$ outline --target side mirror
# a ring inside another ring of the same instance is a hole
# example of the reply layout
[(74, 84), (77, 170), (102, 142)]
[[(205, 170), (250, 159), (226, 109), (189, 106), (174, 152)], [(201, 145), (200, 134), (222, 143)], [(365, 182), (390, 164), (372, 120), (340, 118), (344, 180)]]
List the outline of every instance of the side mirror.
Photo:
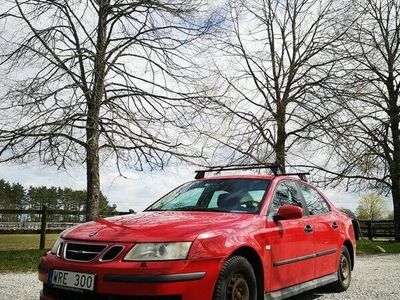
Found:
[(277, 213), (273, 217), (275, 221), (282, 220), (288, 220), (299, 219), (303, 217), (303, 210), (302, 208), (298, 206), (288, 205), (282, 205), (279, 209)]

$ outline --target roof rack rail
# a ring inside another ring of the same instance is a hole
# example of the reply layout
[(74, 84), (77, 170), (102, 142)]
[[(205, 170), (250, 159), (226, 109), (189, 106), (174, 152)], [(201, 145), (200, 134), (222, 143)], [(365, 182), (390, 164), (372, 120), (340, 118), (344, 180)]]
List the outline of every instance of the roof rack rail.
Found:
[(245, 170), (266, 169), (270, 169), (274, 175), (278, 175), (278, 170), (282, 170), (282, 166), (278, 164), (271, 164), (267, 163), (269, 164), (259, 164), (239, 165), (217, 166), (210, 167), (206, 169), (200, 170), (195, 170), (196, 174), (195, 179), (201, 179), (205, 177), (205, 173), (212, 172), (216, 172), (218, 173), (224, 171), (230, 171)]
[(309, 173), (311, 172), (297, 172), (293, 173), (287, 173), (277, 175), (279, 176), (297, 176), (303, 181), (308, 182), (308, 180), (306, 176), (311, 174)]
[(270, 169), (275, 176), (299, 176), (300, 180), (307, 181), (306, 175), (310, 175), (310, 172), (290, 173), (286, 173), (282, 172), (282, 166), (278, 164), (270, 163), (268, 164), (262, 164), (240, 165), (218, 166), (210, 167), (206, 169), (198, 170), (195, 171), (196, 175), (195, 174), (195, 179), (201, 179), (205, 178), (205, 173), (214, 172), (221, 173), (219, 172), (226, 171), (249, 170), (264, 169)]

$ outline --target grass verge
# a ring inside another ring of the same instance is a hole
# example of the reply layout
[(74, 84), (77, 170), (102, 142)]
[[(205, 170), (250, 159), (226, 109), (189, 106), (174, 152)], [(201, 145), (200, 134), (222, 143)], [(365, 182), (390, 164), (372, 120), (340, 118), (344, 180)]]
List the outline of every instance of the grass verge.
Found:
[(368, 254), (378, 254), (383, 253), (379, 248), (379, 247), (385, 250), (386, 253), (400, 253), (400, 242), (388, 241), (379, 241), (373, 240), (375, 241), (365, 240), (361, 240), (357, 241), (357, 254), (363, 255)]
[(21, 272), (36, 271), (39, 260), (45, 251), (46, 250), (42, 250), (31, 249), (27, 250), (14, 250), (0, 251), (0, 272)]
[[(36, 271), (39, 260), (45, 251), (46, 250), (38, 250), (39, 246), (40, 234), (0, 234), (0, 272), (19, 272)], [(46, 243), (45, 248), (49, 250), (59, 235), (57, 234), (46, 234)]]
[[(38, 234), (0, 234), (0, 251), (9, 250), (18, 250), (35, 249), (39, 249), (40, 235)], [(46, 234), (46, 243), (45, 248), (51, 248), (53, 244), (59, 235), (60, 234)]]

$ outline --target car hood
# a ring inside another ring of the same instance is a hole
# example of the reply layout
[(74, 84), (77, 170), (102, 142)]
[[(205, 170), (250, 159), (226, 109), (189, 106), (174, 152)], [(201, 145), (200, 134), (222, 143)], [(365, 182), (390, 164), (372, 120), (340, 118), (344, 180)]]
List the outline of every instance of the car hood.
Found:
[(250, 224), (256, 224), (250, 221), (258, 216), (251, 214), (228, 213), (214, 212), (180, 212), (146, 212), (134, 215), (128, 215), (101, 219), (78, 225), (66, 231), (62, 234), (64, 238), (69, 239), (89, 241), (128, 242), (136, 243), (141, 242), (193, 241), (199, 234), (210, 231), (221, 231), (228, 230), (232, 232), (238, 230), (242, 231), (248, 229)]

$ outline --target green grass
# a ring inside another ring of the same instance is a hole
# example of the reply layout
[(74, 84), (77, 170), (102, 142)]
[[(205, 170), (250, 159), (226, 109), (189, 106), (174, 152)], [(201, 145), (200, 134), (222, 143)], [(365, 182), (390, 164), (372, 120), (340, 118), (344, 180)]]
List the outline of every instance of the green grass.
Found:
[(28, 249), (30, 250), (16, 250), (0, 251), (0, 272), (18, 272), (37, 271), (37, 267), (40, 257), (47, 251), (45, 250)]
[(360, 240), (358, 241), (357, 242), (357, 254), (377, 254), (382, 253), (378, 248), (378, 246), (382, 248), (387, 252), (385, 253), (400, 253), (400, 242), (388, 241), (379, 241), (373, 240), (375, 241), (365, 240)]
[[(39, 248), (40, 234), (4, 234), (0, 236), (0, 272), (14, 272), (19, 271), (23, 272), (30, 271), (36, 271), (39, 260), (45, 251), (46, 250), (38, 250)], [(59, 235), (57, 234), (46, 234), (46, 243), (45, 248), (49, 250)]]
[[(18, 250), (37, 249), (39, 248), (40, 236), (39, 234), (0, 234), (0, 251), (7, 250)], [(46, 248), (50, 248), (59, 235), (57, 234), (46, 234)], [(0, 263), (1, 265), (1, 260)]]

